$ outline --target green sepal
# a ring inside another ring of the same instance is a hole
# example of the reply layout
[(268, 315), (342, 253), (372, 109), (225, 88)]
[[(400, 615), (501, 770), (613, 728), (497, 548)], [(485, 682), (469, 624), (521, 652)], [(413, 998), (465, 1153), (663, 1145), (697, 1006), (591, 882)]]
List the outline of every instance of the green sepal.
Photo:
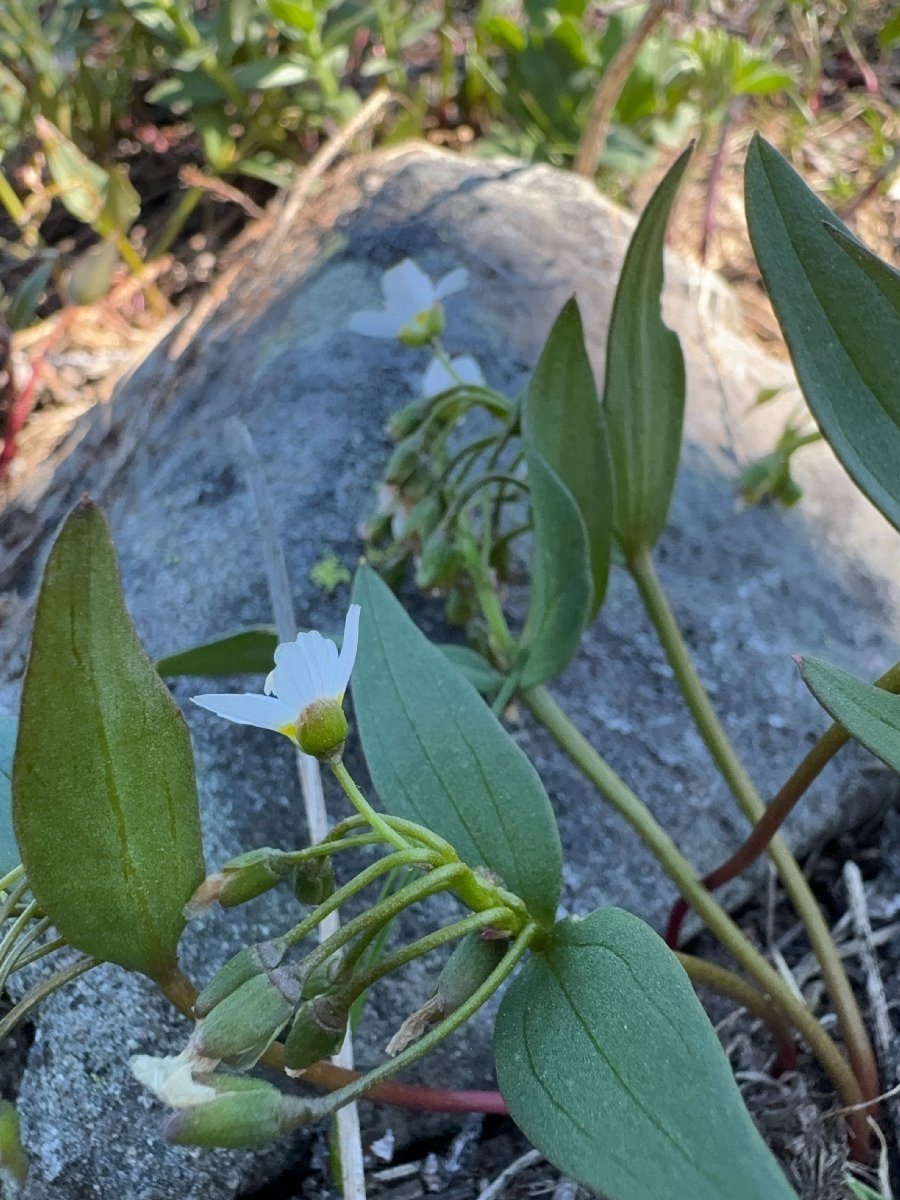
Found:
[(215, 1089), (220, 1094), (204, 1103), (180, 1109), (162, 1123), (161, 1132), (169, 1144), (231, 1149), (256, 1149), (267, 1145), (283, 1133), (286, 1126), (286, 1099), (276, 1087), (262, 1080), (218, 1075), (197, 1075), (196, 1083)]
[(280, 937), (243, 948), (234, 955), (216, 972), (199, 994), (193, 1005), (194, 1014), (198, 1018), (204, 1018), (224, 1000), (239, 988), (252, 979), (278, 967), (287, 952), (288, 946), (284, 939)]
[(290, 1020), (301, 999), (302, 989), (294, 977), (282, 968), (255, 975), (227, 995), (201, 1021), (192, 1034), (190, 1044), (197, 1057), (224, 1062), (238, 1070), (246, 1070), (255, 1065)]
[(329, 994), (322, 994), (303, 1003), (298, 1011), (285, 1042), (284, 1060), (286, 1069), (294, 1071), (302, 1070), (336, 1053), (344, 1042), (349, 1016), (349, 1005)]

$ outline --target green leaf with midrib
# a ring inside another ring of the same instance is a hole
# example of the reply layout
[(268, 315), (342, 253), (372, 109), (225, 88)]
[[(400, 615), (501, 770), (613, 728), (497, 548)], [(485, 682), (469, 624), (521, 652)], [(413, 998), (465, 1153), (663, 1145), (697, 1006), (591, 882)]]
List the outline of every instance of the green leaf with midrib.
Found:
[(486, 866), (525, 901), (535, 918), (547, 924), (553, 920), (560, 893), (562, 869), (559, 835), (548, 798), (532, 765), (474, 690), (442, 653), (418, 630), (383, 581), (369, 567), (361, 567), (354, 586), (354, 600), (362, 606), (359, 649), (352, 679), (354, 709), (368, 768), (382, 804), (389, 813), (421, 823), (445, 838), (469, 866)]
[(648, 925), (621, 909), (598, 910), (585, 919), (560, 921), (545, 946), (527, 963), (502, 1000), (495, 1028), (495, 1056), (500, 1087), (512, 1115), (535, 1146), (570, 1177), (613, 1200), (797, 1200), (780, 1169), (760, 1137), (742, 1101), (723, 1050), (677, 959)]
[(17, 838), (33, 895), (69, 943), (86, 953), (162, 980), (171, 975), (184, 922), (183, 907), (205, 875), (190, 737), (180, 712), (141, 647), (125, 607), (112, 543), (102, 513), (86, 500), (69, 515), (48, 559), (38, 600), (30, 655), (25, 677), (13, 774), (13, 814)]

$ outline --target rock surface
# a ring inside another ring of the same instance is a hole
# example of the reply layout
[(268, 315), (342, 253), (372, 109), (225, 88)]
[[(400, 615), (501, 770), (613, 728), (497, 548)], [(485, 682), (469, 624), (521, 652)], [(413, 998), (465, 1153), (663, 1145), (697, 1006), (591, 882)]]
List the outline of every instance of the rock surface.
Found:
[[(384, 417), (413, 394), (425, 356), (346, 331), (351, 311), (377, 306), (380, 273), (409, 254), (435, 277), (459, 265), (470, 269), (471, 287), (448, 302), (447, 349), (476, 355), (492, 385), (512, 390), (522, 383), (560, 306), (575, 291), (586, 319), (599, 372), (616, 276), (634, 222), (582, 181), (548, 168), (468, 161), (416, 150), (373, 162), (327, 201), (337, 225), (328, 233), (309, 224), (251, 252), (199, 329), (177, 330), (129, 379), (74, 452), (79, 487), (98, 494), (110, 516), (131, 611), (150, 654), (159, 655), (270, 616), (256, 525), (240, 466), (222, 429), (232, 414), (247, 422), (263, 459), (288, 556), (300, 624), (329, 629), (339, 626), (349, 595), (345, 586), (331, 596), (310, 584), (310, 569), (328, 550), (352, 568), (361, 548), (356, 531), (387, 452)], [(807, 495), (796, 511), (736, 510), (734, 484), (742, 463), (771, 448), (792, 398), (747, 413), (760, 390), (789, 383), (789, 368), (741, 339), (731, 296), (721, 282), (678, 261), (668, 263), (666, 312), (683, 337), (689, 377), (687, 446), (668, 532), (657, 551), (658, 566), (715, 702), (764, 793), (776, 788), (825, 721), (795, 675), (791, 653), (814, 652), (873, 677), (897, 658), (900, 624), (893, 585), (895, 535), (856, 493), (824, 446), (807, 450), (798, 467)], [(53, 998), (43, 1011), (19, 1094), (23, 1128), (34, 1161), (26, 1199), (227, 1200), (296, 1162), (296, 1143), (260, 1157), (168, 1149), (156, 1137), (157, 1108), (128, 1076), (131, 1053), (180, 1049), (186, 1031), (147, 984), (104, 967)], [(651, 807), (702, 870), (722, 859), (743, 836), (744, 824), (691, 726), (629, 579), (616, 571), (604, 611), (557, 690), (566, 710)], [(185, 703), (195, 743), (209, 865), (254, 845), (301, 843), (301, 808), (290, 748), (263, 732), (233, 727)], [(559, 814), (567, 860), (564, 904), (573, 912), (615, 902), (659, 925), (673, 892), (631, 831), (601, 803), (547, 737), (525, 720), (515, 732), (544, 779)], [(278, 907), (270, 899), (190, 929), (184, 950), (188, 972), (201, 979), (252, 930), (255, 938), (277, 928)], [(802, 847), (847, 816), (860, 776), (850, 754), (824, 776), (791, 831)], [(385, 990), (374, 1005), (375, 1029), (359, 1044), (358, 1059), (373, 1063), (390, 1032), (427, 992), (422, 972)], [(446, 1085), (472, 1086), (488, 1078), (484, 1019), (445, 1048), (438, 1073)], [(7, 633), (0, 650), (7, 709), (14, 707), (28, 582), (19, 578), (20, 593), (7, 596)], [(370, 1109), (364, 1116), (372, 1132), (416, 1128), (394, 1111)], [(176, 698), (242, 684), (190, 680), (175, 685)], [(863, 791), (869, 805), (887, 797), (891, 781), (876, 772)], [(58, 488), (42, 510), (68, 499)]]

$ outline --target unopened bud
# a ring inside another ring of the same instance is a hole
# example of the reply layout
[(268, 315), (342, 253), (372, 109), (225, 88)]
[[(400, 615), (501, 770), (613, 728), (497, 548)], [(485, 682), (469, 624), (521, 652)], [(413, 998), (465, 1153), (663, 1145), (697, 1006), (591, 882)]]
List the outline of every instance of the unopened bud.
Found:
[(451, 955), (440, 974), (433, 994), (437, 1015), (442, 1018), (452, 1014), (467, 1001), (489, 977), (499, 964), (508, 949), (508, 940), (485, 939), (476, 931), (463, 937)]
[(338, 1050), (344, 1041), (349, 1016), (348, 1007), (340, 998), (325, 994), (304, 1003), (298, 1011), (285, 1043), (284, 1062), (288, 1071), (300, 1071), (323, 1059), (328, 1058)]
[(249, 1149), (264, 1146), (284, 1132), (286, 1125), (286, 1099), (276, 1087), (261, 1080), (229, 1076), (206, 1075), (198, 1081), (214, 1090), (218, 1094), (207, 1102), (178, 1110), (162, 1124), (162, 1133), (170, 1143), (211, 1148)]
[(468, 589), (459, 587), (453, 587), (448, 591), (445, 603), (445, 613), (447, 621), (451, 624), (464, 627), (477, 613), (478, 607), (474, 597)]
[(340, 975), (343, 965), (343, 952), (339, 949), (312, 971), (302, 977), (303, 995), (303, 1000), (309, 1000), (332, 989)]
[(427, 415), (430, 405), (430, 400), (419, 400), (412, 402), (393, 412), (388, 419), (386, 427), (387, 432), (393, 441), (398, 442), (408, 437), (417, 430)]
[(228, 861), (220, 870), (224, 878), (219, 891), (219, 903), (224, 907), (237, 906), (261, 895), (279, 884), (290, 872), (290, 863), (285, 863), (285, 852), (264, 847), (236, 857)]
[(425, 541), (416, 572), (416, 584), (423, 589), (437, 589), (449, 586), (454, 580), (462, 564), (462, 560), (459, 550), (449, 542), (441, 532), (435, 532)]
[(317, 907), (332, 895), (335, 889), (335, 872), (331, 857), (324, 856), (307, 860), (297, 865), (294, 872), (293, 881), (294, 895), (301, 903)]
[(220, 968), (201, 991), (193, 1007), (195, 1015), (199, 1018), (205, 1017), (227, 997), (248, 981), (279, 966), (287, 950), (287, 945), (283, 938), (278, 938), (246, 947), (237, 953)]
[(395, 448), (389, 458), (384, 475), (385, 481), (390, 484), (401, 485), (410, 478), (417, 467), (422, 446), (422, 439), (416, 434), (400, 442)]
[(257, 1062), (288, 1023), (301, 1000), (302, 990), (300, 983), (285, 970), (277, 969), (255, 976), (229, 994), (209, 1012), (196, 1027), (189, 1042), (189, 1048), (194, 1055), (206, 1059), (225, 1062), (239, 1070), (246, 1070)]
[(416, 503), (409, 512), (404, 528), (404, 536), (416, 535), (424, 540), (432, 533), (438, 524), (444, 512), (444, 507), (435, 495), (428, 495)]
[(298, 722), (298, 744), (305, 753), (326, 761), (339, 761), (348, 732), (348, 724), (339, 699), (322, 699), (315, 701), (304, 709)]

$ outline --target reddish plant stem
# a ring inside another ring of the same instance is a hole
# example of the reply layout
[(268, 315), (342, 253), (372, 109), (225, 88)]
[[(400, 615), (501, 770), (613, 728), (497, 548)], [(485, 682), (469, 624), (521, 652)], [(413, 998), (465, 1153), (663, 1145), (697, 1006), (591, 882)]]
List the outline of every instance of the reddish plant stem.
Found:
[[(761, 856), (792, 810), (824, 768), (851, 737), (846, 730), (835, 722), (818, 740), (775, 796), (746, 840), (730, 858), (703, 878), (703, 885), (710, 891), (734, 879)], [(673, 905), (666, 928), (665, 939), (670, 948), (677, 949), (684, 919), (690, 906), (682, 896)], [(900, 664), (896, 664), (875, 682), (875, 686), (894, 694), (900, 693)]]

